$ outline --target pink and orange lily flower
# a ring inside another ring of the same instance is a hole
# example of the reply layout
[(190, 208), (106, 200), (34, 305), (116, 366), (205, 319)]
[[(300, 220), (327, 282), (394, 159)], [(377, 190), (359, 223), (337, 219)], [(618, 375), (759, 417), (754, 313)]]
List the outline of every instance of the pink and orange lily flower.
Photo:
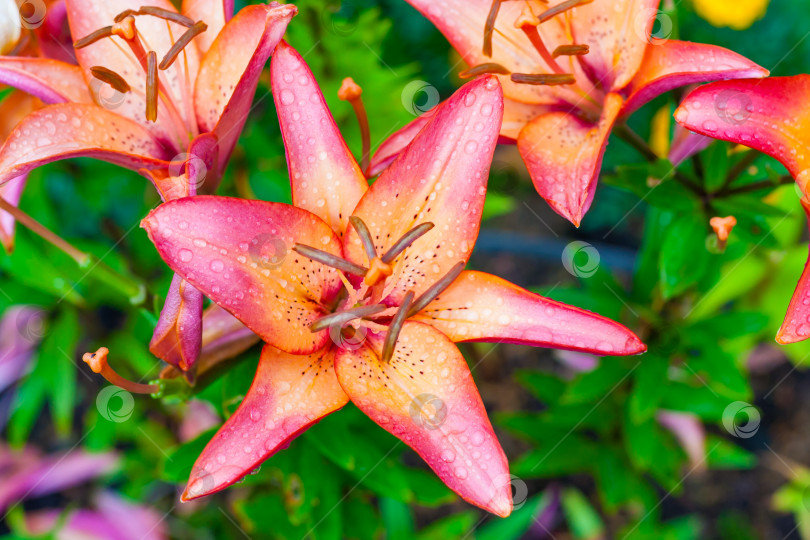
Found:
[[(234, 2), (218, 0), (185, 0), (181, 14), (166, 0), (144, 2), (64, 0), (79, 66), (48, 58), (0, 57), (0, 81), (28, 92), (49, 105), (22, 118), (0, 149), (0, 185), (48, 162), (78, 156), (96, 157), (140, 172), (151, 180), (165, 201), (195, 194), (199, 188), (214, 192), (249, 113), (261, 71), (297, 9), (294, 5), (250, 5), (231, 18)], [(200, 353), (203, 295), (177, 277), (172, 284), (149, 350), (194, 378), (192, 368)], [(8, 196), (19, 198), (20, 180), (10, 187)]]
[[(701, 87), (688, 95), (674, 115), (676, 120), (685, 127), (700, 134), (750, 147), (773, 157), (782, 163), (794, 178), (802, 194), (801, 202), (810, 221), (810, 114), (806, 111), (810, 98), (810, 74), (797, 76), (720, 82)], [(784, 344), (798, 342), (810, 338), (810, 256), (788, 307), (786, 318), (776, 336), (777, 342)]]
[(640, 354), (647, 348), (629, 329), (598, 315), (546, 299), (490, 274), (463, 270), (477, 238), (491, 161), (502, 121), (502, 87), (494, 76), (481, 77), (463, 87), (445, 103), (408, 147), (371, 187), (341, 136), (310, 69), (296, 51), (282, 41), (271, 61), (272, 87), (287, 153), (294, 205), (210, 196), (190, 197), (162, 204), (141, 223), (171, 269), (234, 315), (266, 342), (255, 379), (241, 406), (212, 439), (194, 465), (184, 500), (211, 494), (233, 484), (320, 419), (352, 401), (374, 421), (412, 447), (450, 488), (468, 501), (503, 517), (512, 511), (508, 462), (495, 436), (470, 371), (455, 342), (476, 341), (505, 342), (618, 355)]
[[(566, 0), (550, 5), (547, 1), (466, 0), (406, 0), (437, 26), (470, 67), (467, 74), (497, 73), (505, 91), (505, 109), (501, 137), (516, 143), (537, 190), (556, 212), (578, 226), (592, 203), (605, 149), (612, 129), (645, 103), (663, 93), (684, 85), (718, 80), (767, 76), (767, 71), (739, 55), (719, 47), (650, 36), (655, 22), (659, 17), (659, 0)], [(428, 119), (420, 118), (396, 134), (378, 149), (369, 173), (380, 172)]]

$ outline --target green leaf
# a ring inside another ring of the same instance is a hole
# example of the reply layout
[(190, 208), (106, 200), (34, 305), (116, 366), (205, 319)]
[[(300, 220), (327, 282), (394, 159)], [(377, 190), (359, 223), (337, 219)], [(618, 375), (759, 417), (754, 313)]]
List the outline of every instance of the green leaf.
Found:
[(635, 423), (641, 423), (651, 418), (655, 413), (662, 398), (661, 388), (666, 385), (669, 360), (648, 354), (643, 359), (634, 373), (634, 384), (629, 403), (631, 420)]
[(556, 376), (548, 373), (538, 371), (526, 370), (520, 370), (515, 373), (516, 380), (529, 390), (539, 401), (546, 403), (551, 403), (558, 402), (565, 391), (565, 382), (561, 380)]
[(409, 507), (407, 504), (389, 498), (383, 497), (380, 501), (380, 509), (384, 525), (387, 533), (386, 538), (389, 540), (407, 540), (412, 539), (415, 533), (415, 528), (414, 519)]
[(159, 469), (160, 478), (168, 482), (180, 485), (185, 485), (189, 478), (194, 463), (210, 440), (212, 439), (218, 428), (213, 428), (201, 434), (196, 438), (182, 444), (168, 452)]
[(535, 521), (536, 517), (550, 504), (553, 496), (552, 490), (548, 490), (541, 495), (528, 499), (522, 507), (515, 509), (509, 518), (490, 521), (475, 531), (475, 540), (517, 540), (524, 537)]
[(600, 516), (585, 496), (579, 491), (574, 488), (568, 488), (563, 490), (561, 497), (561, 505), (572, 533), (575, 538), (585, 540), (595, 540), (602, 537), (605, 533), (605, 526)]
[(456, 538), (461, 539), (471, 531), (478, 520), (476, 513), (472, 511), (467, 511), (451, 515), (433, 522), (428, 526), (420, 530), (416, 535), (416, 540), (446, 540)]
[(709, 254), (705, 246), (707, 230), (700, 214), (680, 215), (665, 231), (660, 254), (660, 278), (662, 293), (665, 299), (670, 299), (684, 292), (700, 280), (706, 270), (709, 259)]
[(721, 188), (724, 184), (729, 171), (729, 165), (728, 144), (723, 141), (714, 141), (701, 155), (701, 159), (704, 169), (704, 178), (707, 191), (712, 193)]

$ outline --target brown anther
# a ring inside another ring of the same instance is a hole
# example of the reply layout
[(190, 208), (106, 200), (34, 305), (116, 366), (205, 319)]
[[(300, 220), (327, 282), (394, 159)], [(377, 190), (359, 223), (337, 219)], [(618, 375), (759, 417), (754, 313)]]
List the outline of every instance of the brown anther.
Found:
[(385, 338), (381, 355), (381, 361), (385, 363), (389, 362), (393, 356), (396, 347), (396, 343), (403, 326), (407, 318), (407, 315), (411, 307), (415, 293), (410, 290), (404, 297), (398, 310), (392, 320)]
[(108, 26), (95, 31), (88, 35), (74, 42), (74, 49), (80, 49), (86, 47), (102, 39), (109, 37), (113, 35), (113, 26)]
[(727, 217), (714, 217), (710, 219), (710, 225), (714, 231), (721, 245), (725, 245), (733, 229), (737, 224), (737, 219), (733, 216), (729, 216)]
[(559, 46), (553, 51), (552, 55), (555, 59), (560, 56), (585, 55), (589, 53), (589, 45), (581, 45), (573, 44), (571, 45), (563, 45)]
[(362, 93), (362, 88), (358, 85), (355, 82), (351, 77), (348, 77), (343, 80), (340, 88), (338, 91), (338, 98), (343, 101), (352, 101), (361, 97)]
[(195, 22), (188, 17), (173, 11), (170, 11), (162, 8), (151, 6), (144, 6), (139, 9), (138, 14), (145, 15), (149, 15), (182, 25), (190, 28), (194, 26)]
[(294, 251), (312, 260), (351, 274), (361, 276), (365, 276), (368, 270), (366, 268), (346, 260), (336, 255), (302, 244), (296, 244), (293, 248)]
[(483, 63), (463, 71), (459, 75), (460, 78), (465, 79), (484, 74), (498, 74), (507, 75), (511, 73), (507, 68), (497, 63)]
[(101, 66), (92, 66), (90, 69), (92, 75), (97, 79), (108, 84), (109, 85), (118, 92), (125, 93), (129, 92), (131, 89), (129, 85), (120, 75), (113, 71)]
[(549, 86), (575, 84), (576, 80), (575, 76), (571, 74), (527, 74), (513, 73), (510, 77), (513, 82), (518, 83), (534, 85), (545, 85)]
[(127, 17), (137, 15), (139, 11), (131, 9), (127, 9), (118, 14), (114, 19), (116, 23), (120, 22)]
[(369, 123), (367, 113), (362, 98), (362, 88), (354, 82), (352, 78), (349, 77), (344, 79), (338, 93), (339, 99), (350, 102), (357, 118), (361, 133), (362, 148), (361, 165), (362, 170), (365, 175), (369, 168), (371, 144)]
[(199, 22), (192, 25), (171, 47), (162, 60), (159, 66), (159, 70), (166, 70), (171, 66), (181, 51), (197, 36), (207, 30), (207, 24), (203, 22)]
[(544, 23), (559, 14), (579, 6), (589, 4), (593, 2), (593, 0), (566, 0), (550, 8), (542, 13), (538, 16), (540, 23)]
[(350, 216), (349, 221), (357, 232), (369, 261), (371, 261), (376, 258), (376, 249), (370, 231), (362, 219), (357, 216)]
[(407, 316), (410, 317), (425, 308), (428, 304), (434, 300), (452, 284), (461, 274), (465, 266), (465, 262), (461, 261), (453, 266), (449, 272), (425, 291), (414, 303), (410, 309)]
[(495, 25), (502, 0), (493, 0), (490, 10), (485, 23), (484, 34), (483, 54), (488, 57), (492, 57), (492, 39), (495, 28)]
[(107, 358), (109, 351), (106, 347), (101, 347), (94, 353), (85, 353), (82, 359), (90, 367), (92, 371), (103, 376), (106, 380), (112, 384), (132, 393), (147, 394), (154, 394), (160, 392), (160, 387), (155, 384), (142, 384), (127, 380), (116, 372), (108, 363)]
[(112, 30), (112, 34), (121, 38), (127, 41), (130, 41), (134, 39), (136, 35), (135, 19), (132, 15), (128, 15), (113, 25)]
[(365, 285), (371, 287), (393, 274), (393, 267), (389, 264), (384, 262), (379, 258), (376, 257), (370, 261), (370, 267), (363, 281)]
[(321, 331), (333, 325), (337, 325), (341, 328), (346, 324), (354, 320), (374, 315), (387, 309), (387, 306), (380, 304), (375, 305), (357, 307), (322, 317), (310, 325), (310, 330), (313, 332)]
[(387, 263), (387, 264), (392, 262), (406, 249), (410, 246), (418, 239), (432, 229), (435, 225), (431, 222), (425, 222), (413, 228), (403, 235), (381, 258), (382, 262)]
[(156, 122), (158, 113), (158, 73), (156, 53), (153, 50), (147, 53), (147, 70), (146, 93), (146, 117), (147, 121)]

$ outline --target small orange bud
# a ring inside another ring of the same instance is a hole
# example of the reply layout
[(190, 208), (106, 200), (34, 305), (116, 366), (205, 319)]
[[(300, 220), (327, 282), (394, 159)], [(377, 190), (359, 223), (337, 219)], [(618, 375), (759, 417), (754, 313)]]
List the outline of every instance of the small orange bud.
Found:
[(728, 241), (729, 236), (737, 222), (736, 218), (732, 215), (727, 217), (713, 217), (710, 221), (710, 225), (716, 234), (719, 241), (724, 244)]

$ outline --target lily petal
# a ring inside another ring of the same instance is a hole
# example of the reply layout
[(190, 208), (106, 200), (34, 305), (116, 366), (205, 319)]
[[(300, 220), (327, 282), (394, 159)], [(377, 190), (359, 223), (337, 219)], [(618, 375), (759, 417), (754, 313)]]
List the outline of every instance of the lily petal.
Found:
[(164, 160), (170, 155), (163, 146), (144, 128), (133, 121), (94, 105), (67, 103), (52, 105), (36, 111), (24, 118), (9, 136), (0, 150), (0, 184), (37, 167), (54, 161), (75, 157), (91, 157), (111, 162), (130, 169), (168, 167), (169, 163)]
[(676, 120), (685, 127), (703, 135), (748, 146), (774, 157), (787, 167), (795, 179), (810, 166), (810, 140), (807, 135), (810, 131), (810, 116), (807, 112), (807, 104), (810, 100), (810, 75), (716, 82), (699, 88), (686, 97), (675, 113)]
[(402, 329), (392, 358), (388, 363), (380, 360), (381, 340), (370, 335), (364, 346), (357, 350), (341, 349), (337, 352), (335, 368), (339, 382), (354, 403), (374, 421), (415, 450), (427, 463), (445, 484), (469, 502), (503, 517), (508, 516), (512, 508), (510, 477), (506, 457), (497, 440), (467, 364), (455, 345), (443, 334), (429, 326), (416, 322), (406, 322)]
[[(777, 334), (776, 341), (781, 344), (789, 344), (799, 342), (810, 338), (810, 253), (807, 262), (791, 299), (784, 321)], [(803, 197), (801, 201), (808, 218), (810, 224), (810, 203)]]
[[(499, 64), (516, 73), (551, 72), (551, 68), (545, 62), (522, 30), (515, 28), (514, 24), (522, 11), (524, 2), (502, 2), (493, 34), (492, 57), (483, 54), (484, 28), (493, 0), (445, 0), (438, 2), (431, 0), (406, 0), (437, 27), (470, 66), (493, 62)], [(505, 96), (527, 103), (538, 104), (558, 103), (559, 89), (515, 83), (507, 76), (499, 76)], [(570, 43), (559, 20), (556, 18), (536, 28), (551, 51), (557, 46)]]
[(673, 40), (653, 39), (647, 50), (644, 60), (639, 70), (624, 92), (628, 97), (621, 115), (626, 116), (657, 96), (672, 89), (692, 84), (723, 80), (767, 77), (769, 72), (746, 58), (724, 48), (711, 45)]
[[(413, 140), (420, 131), (428, 124), (433, 113), (436, 109), (435, 108), (428, 112), (419, 116), (394, 133), (389, 137), (378, 147), (371, 160), (369, 170), (369, 176), (373, 177), (379, 174), (388, 167)], [(442, 104), (437, 105), (439, 108)]]
[[(6, 252), (10, 254), (13, 250), (15, 244), (14, 240), (15, 236), (16, 220), (12, 215), (4, 211), (0, 211), (0, 240)], [(18, 206), (27, 178), (26, 174), (10, 179), (7, 183), (0, 185), (0, 196), (6, 201), (14, 206)]]
[[(443, 276), (460, 261), (467, 261), (477, 238), (490, 166), (497, 141), (502, 117), (502, 93), (496, 77), (486, 76), (467, 84), (458, 91), (437, 111), (408, 148), (386, 169), (363, 197), (354, 213), (366, 223), (375, 239), (377, 254), (383, 254), (410, 229), (425, 222), (431, 222), (436, 226), (416, 241), (395, 260), (390, 299), (397, 302), (411, 289), (418, 295)], [(368, 264), (367, 257), (357, 232), (351, 227), (344, 240), (344, 249), (350, 260), (359, 264)]]
[(204, 295), (175, 273), (149, 347), (152, 353), (166, 362), (179, 368), (183, 371), (189, 371), (197, 360), (200, 354), (202, 338), (202, 318)]
[(622, 98), (615, 93), (607, 94), (602, 115), (598, 123), (594, 124), (570, 113), (560, 111), (541, 115), (529, 123), (520, 133), (518, 140), (518, 148), (537, 190), (556, 212), (578, 226), (590, 206), (594, 196), (602, 160), (611, 130), (622, 108)]
[(286, 151), (294, 204), (319, 216), (325, 221), (342, 237), (353, 211), (361, 197), (368, 189), (368, 184), (354, 157), (347, 147), (330, 112), (314, 77), (301, 56), (291, 47), (282, 41), (277, 48), (271, 62), (272, 89)]
[(208, 51), (216, 37), (224, 27), (227, 22), (232, 18), (234, 9), (233, 0), (183, 0), (182, 5), (181, 12), (188, 17), (196, 21), (204, 21), (208, 27), (207, 31), (197, 37), (194, 42), (201, 53), (205, 53)]
[(22, 24), (21, 24), (19, 7), (14, 0), (0, 0), (0, 54), (5, 54), (13, 49), (19, 40), (21, 34)]
[(202, 60), (194, 92), (194, 98), (197, 120), (201, 130), (215, 133), (219, 140), (220, 172), (224, 169), (249, 114), (253, 99), (263, 67), (282, 37), (290, 20), (298, 11), (293, 4), (282, 5), (251, 5), (243, 9), (224, 27)]
[(348, 402), (348, 398), (338, 383), (334, 368), (334, 348), (328, 348), (307, 356), (290, 355), (268, 345), (263, 349), (255, 379), (242, 404), (208, 444), (193, 467), (187, 488), (181, 498), (186, 501), (219, 491), (239, 480), (279, 450), (285, 448), (294, 438), (325, 416), (341, 408)]
[(324, 347), (329, 340), (328, 331), (312, 333), (307, 326), (328, 312), (323, 306), (333, 300), (342, 286), (337, 271), (299, 255), (291, 249), (298, 243), (309, 245), (338, 256), (342, 255), (339, 240), (327, 224), (311, 213), (285, 204), (210, 196), (197, 196), (168, 202), (154, 210), (141, 222), (161, 256), (171, 268), (212, 300), (230, 312), (270, 344), (293, 354), (309, 354)]
[(580, 61), (592, 80), (607, 90), (617, 90), (627, 86), (641, 66), (654, 24), (658, 13), (659, 0), (613, 0), (609, 2), (599, 1), (577, 7), (571, 17), (572, 31), (575, 43), (584, 44), (590, 46), (590, 52), (586, 55), (579, 57)]
[(93, 103), (82, 71), (80, 67), (55, 60), (41, 58), (15, 57), (0, 57), (0, 83), (17, 88), (32, 95), (49, 104), (68, 102), (83, 103)]
[[(77, 59), (88, 81), (94, 81), (89, 69), (94, 66), (102, 66), (115, 72), (127, 82), (133, 90), (114, 102), (115, 112), (141, 123), (160, 139), (171, 140), (164, 126), (174, 124), (165, 107), (158, 107), (158, 122), (146, 121), (146, 106), (145, 102), (146, 74), (141, 65), (124, 41), (117, 37), (104, 39), (76, 51)], [(76, 40), (113, 23), (115, 16), (127, 9), (138, 9), (144, 6), (152, 6), (175, 12), (173, 5), (166, 0), (146, 0), (134, 2), (130, 0), (66, 0), (71, 34)], [(178, 107), (179, 113), (184, 119), (186, 125), (191, 125), (195, 118), (189, 118), (191, 87), (197, 75), (200, 64), (199, 53), (195, 47), (185, 47), (179, 60), (162, 73), (161, 79), (171, 95), (174, 103), (189, 105)], [(179, 38), (187, 28), (183, 26), (150, 16), (139, 16), (136, 20), (136, 27), (146, 49), (157, 53), (158, 59), (163, 58), (173, 44), (173, 39)]]
[(456, 342), (476, 341), (512, 343), (579, 351), (603, 355), (629, 355), (644, 352), (646, 347), (635, 334), (620, 324), (593, 313), (539, 296), (498, 277), (481, 272), (464, 271), (448, 289), (412, 318), (431, 325)]

